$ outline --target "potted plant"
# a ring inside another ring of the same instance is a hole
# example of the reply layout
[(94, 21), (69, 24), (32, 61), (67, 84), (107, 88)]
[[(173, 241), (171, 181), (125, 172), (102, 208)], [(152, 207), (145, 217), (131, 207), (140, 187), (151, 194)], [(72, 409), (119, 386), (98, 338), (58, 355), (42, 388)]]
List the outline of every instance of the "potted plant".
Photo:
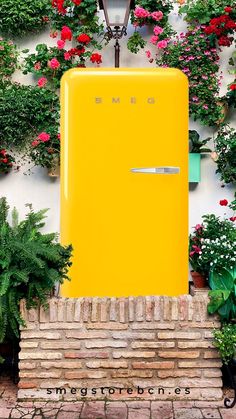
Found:
[[(100, 50), (105, 39), (105, 33), (103, 24), (99, 23), (97, 12), (97, 0), (92, 0), (74, 1), (76, 0), (56, 1), (52, 0), (50, 8), (51, 38), (55, 39), (55, 46), (48, 47), (45, 43), (36, 45), (36, 52), (25, 57), (25, 65), (23, 74), (32, 73), (40, 79), (44, 76), (54, 89), (60, 88), (60, 80), (65, 71), (71, 68), (78, 67), (85, 67), (87, 60), (98, 66), (102, 61), (102, 56), (96, 51)], [(25, 50), (26, 54), (30, 50)]]
[[(195, 287), (200, 286), (195, 281), (196, 274), (194, 272), (200, 274), (203, 278), (208, 279), (211, 271), (215, 269), (220, 269), (222, 268), (229, 269), (235, 264), (236, 244), (236, 228), (235, 223), (236, 217), (232, 216), (230, 219), (222, 218), (213, 214), (208, 214), (202, 216), (202, 223), (195, 226), (194, 231), (190, 234), (189, 241), (189, 259), (192, 269), (191, 273)], [(224, 206), (228, 204), (228, 200), (221, 200), (220, 205)], [(202, 283), (204, 286), (204, 279), (201, 279)]]
[(141, 49), (139, 48), (144, 48), (147, 43), (143, 38), (141, 34), (137, 29), (145, 26), (149, 27), (153, 30), (151, 39), (150, 37), (150, 42), (155, 45), (159, 48), (159, 42), (163, 41), (168, 42), (168, 39), (175, 33), (171, 26), (168, 22), (168, 16), (173, 7), (172, 1), (168, 0), (164, 2), (160, 0), (140, 0), (135, 2), (135, 9), (131, 11), (131, 22), (135, 28), (134, 32), (128, 40), (127, 47), (131, 52), (136, 53)]
[(189, 130), (189, 152), (190, 150), (189, 159), (189, 182), (200, 182), (201, 176), (200, 165), (201, 157), (201, 153), (207, 153), (212, 151), (210, 149), (205, 147), (205, 146), (210, 139), (210, 138), (203, 140), (200, 139), (200, 136), (197, 131), (193, 130)]
[(27, 204), (29, 211), (26, 217), (23, 221), (19, 222), (17, 210), (14, 208), (12, 212), (12, 222), (8, 222), (9, 216), (9, 208), (5, 198), (0, 198), (0, 205), (0, 309), (0, 343), (5, 341), (7, 336), (15, 336), (19, 339), (19, 325), (24, 326), (25, 324), (20, 314), (19, 304), (21, 299), (25, 299), (27, 309), (41, 304), (46, 307), (48, 298), (51, 291), (57, 283), (61, 283), (68, 278), (68, 269), (71, 265), (70, 259), (72, 250), (71, 245), (63, 246), (57, 243), (58, 235), (54, 233), (48, 234), (43, 234), (40, 230), (45, 224), (44, 222), (46, 210), (34, 212), (31, 205)]
[[(218, 104), (219, 86), (220, 80), (218, 76), (219, 64), (219, 57), (216, 48), (211, 47), (209, 39), (202, 27), (196, 27), (194, 30), (190, 29), (185, 33), (175, 37), (162, 51), (161, 56), (157, 55), (156, 62), (158, 66), (179, 68), (188, 77), (189, 83), (189, 111), (194, 120), (198, 120), (204, 125), (212, 126), (216, 125), (221, 116), (222, 107)], [(199, 69), (204, 69), (204, 74)]]
[(217, 165), (216, 173), (220, 173), (220, 178), (225, 184), (232, 183), (236, 183), (236, 130), (230, 126), (224, 125), (219, 130), (214, 140), (214, 145), (215, 151), (213, 159)]
[(216, 330), (213, 332), (214, 338), (214, 342), (213, 342), (215, 346), (218, 350), (224, 365), (228, 365), (231, 360), (235, 359), (236, 351), (236, 324), (228, 323), (224, 323), (221, 328), (220, 330)]
[(13, 166), (14, 161), (15, 163), (15, 158), (4, 149), (1, 149), (0, 147), (0, 174), (5, 174), (9, 173), (9, 170), (10, 172)]
[(34, 140), (31, 145), (30, 156), (35, 165), (47, 168), (49, 177), (58, 177), (60, 173), (60, 135), (57, 130), (57, 129), (53, 127), (46, 132), (41, 132)]
[(230, 6), (234, 6), (234, 0), (186, 0), (179, 10), (179, 13), (185, 15), (185, 20), (190, 23), (196, 25), (209, 23), (211, 19), (221, 15), (225, 13), (225, 8)]

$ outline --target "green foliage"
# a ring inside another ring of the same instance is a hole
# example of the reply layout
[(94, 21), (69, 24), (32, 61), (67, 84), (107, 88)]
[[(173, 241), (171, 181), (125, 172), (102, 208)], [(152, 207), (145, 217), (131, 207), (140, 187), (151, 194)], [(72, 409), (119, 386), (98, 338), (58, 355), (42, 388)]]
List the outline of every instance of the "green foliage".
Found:
[(189, 30), (186, 34), (176, 38), (164, 49), (161, 57), (156, 60), (158, 66), (178, 68), (185, 73), (189, 80), (189, 111), (194, 120), (198, 120), (204, 125), (212, 126), (218, 124), (219, 120), (222, 116), (222, 105), (218, 104), (219, 100), (219, 81), (218, 77), (219, 63), (219, 57), (215, 48), (211, 48), (209, 40), (200, 27), (193, 30)]
[(57, 283), (63, 283), (63, 281), (68, 279), (68, 269), (71, 265), (70, 259), (72, 250), (71, 246), (63, 246), (56, 242), (57, 238), (57, 234), (53, 233), (49, 234), (43, 234), (39, 231), (45, 225), (44, 221), (47, 210), (33, 211), (31, 205), (26, 205), (30, 208), (28, 213), (23, 221), (18, 222), (18, 214), (15, 208), (12, 212), (12, 223), (10, 224), (8, 220), (8, 214), (9, 208), (5, 198), (1, 198), (0, 201), (0, 343), (5, 339), (7, 329), (12, 335), (19, 336), (18, 329), (19, 325), (24, 326), (24, 322), (20, 315), (19, 306), (20, 299), (25, 299), (27, 308), (36, 307), (39, 303), (46, 307), (49, 294)]
[(200, 139), (200, 136), (196, 130), (189, 130), (189, 139), (190, 145), (189, 149), (190, 153), (207, 153), (212, 151), (208, 148), (204, 148), (204, 147), (206, 144), (210, 139), (210, 138), (203, 140)]
[(12, 41), (6, 40), (0, 38), (0, 80), (2, 80), (6, 78), (8, 78), (13, 74), (17, 67), (18, 61), (18, 53), (16, 45), (14, 45)]
[(51, 22), (54, 29), (61, 30), (62, 26), (68, 26), (74, 32), (78, 31), (78, 28), (83, 27), (90, 28), (89, 32), (100, 35), (103, 29), (103, 25), (99, 24), (97, 13), (97, 0), (84, 0), (77, 6), (70, 0), (65, 0), (63, 7), (69, 11), (66, 13), (58, 13), (56, 6), (52, 9), (51, 16)]
[(214, 336), (214, 344), (215, 346), (218, 350), (221, 357), (223, 363), (226, 365), (235, 357), (236, 345), (236, 325), (234, 324), (229, 323), (225, 323), (220, 330), (215, 330), (213, 334)]
[(215, 150), (217, 154), (217, 158), (215, 160), (217, 167), (216, 173), (219, 173), (222, 181), (226, 183), (236, 182), (236, 130), (226, 125), (221, 127), (216, 136), (214, 140)]
[(5, 147), (9, 148), (14, 147), (21, 150), (25, 147), (26, 144), (41, 131), (46, 131), (48, 127), (58, 127), (59, 121), (59, 100), (57, 95), (48, 89), (38, 87), (21, 85), (16, 83), (2, 83), (0, 86), (0, 144)]
[[(40, 77), (45, 76), (47, 80), (51, 82), (55, 89), (60, 87), (60, 80), (64, 72), (72, 68), (76, 67), (84, 62), (84, 55), (73, 59), (65, 60), (64, 55), (66, 51), (65, 49), (59, 49), (56, 47), (49, 47), (45, 44), (38, 44), (36, 47), (36, 53), (31, 54), (25, 57), (25, 64), (23, 74), (33, 73), (35, 76)], [(59, 63), (59, 67), (56, 69), (52, 69), (48, 64), (53, 58), (57, 59)]]
[(224, 8), (227, 6), (235, 6), (235, 0), (187, 0), (185, 4), (179, 10), (180, 14), (186, 14), (185, 19), (188, 22), (199, 24), (204, 24), (209, 23), (211, 19), (220, 15), (224, 14)]
[(48, 18), (50, 11), (50, 0), (0, 0), (0, 30), (2, 34), (15, 38), (20, 36), (20, 37), (30, 32), (36, 32), (42, 28), (48, 22)]
[(222, 321), (228, 321), (236, 316), (236, 269), (228, 270), (223, 268), (219, 270), (212, 270), (210, 274), (209, 280), (209, 284), (211, 289), (209, 292), (210, 301), (208, 304), (208, 313), (212, 314), (217, 312), (220, 316)]
[(133, 53), (138, 53), (140, 49), (144, 48), (146, 44), (146, 42), (142, 37), (138, 31), (135, 31), (128, 40), (127, 44), (127, 48)]
[(208, 277), (210, 271), (213, 269), (217, 270), (223, 268), (230, 269), (235, 265), (236, 245), (236, 229), (233, 216), (232, 220), (222, 219), (213, 214), (207, 214), (202, 217), (203, 222), (195, 226), (193, 233), (190, 234), (189, 239), (189, 260), (191, 265), (194, 270)]
[(30, 150), (29, 156), (36, 166), (37, 165), (51, 169), (56, 169), (60, 162), (60, 136), (57, 129), (53, 128), (48, 128), (47, 132), (50, 136), (49, 140), (45, 142), (38, 140), (33, 141)]

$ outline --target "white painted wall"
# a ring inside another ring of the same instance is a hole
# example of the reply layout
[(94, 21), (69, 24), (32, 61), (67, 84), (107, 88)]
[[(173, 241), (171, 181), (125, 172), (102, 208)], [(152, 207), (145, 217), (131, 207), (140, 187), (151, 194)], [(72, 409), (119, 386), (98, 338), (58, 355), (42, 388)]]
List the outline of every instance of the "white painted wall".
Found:
[[(38, 167), (33, 170), (34, 173), (30, 175), (25, 175), (27, 167), (23, 167), (19, 172), (13, 172), (5, 176), (0, 176), (0, 196), (6, 196), (10, 205), (17, 207), (22, 215), (26, 212), (24, 207), (25, 203), (32, 203), (35, 209), (46, 208), (50, 208), (46, 227), (44, 231), (59, 231), (59, 191), (60, 183), (59, 179), (52, 179), (48, 177), (45, 169)], [(208, 213), (224, 214), (225, 208), (218, 205), (219, 200), (225, 198), (231, 201), (234, 194), (234, 190), (232, 186), (221, 187), (221, 183), (215, 173), (216, 166), (209, 156), (202, 158), (202, 181), (193, 189), (189, 193), (189, 225), (190, 227), (200, 222), (201, 215)], [(126, 44), (126, 40), (121, 40), (121, 67), (146, 67), (150, 66), (143, 51), (136, 55), (130, 53), (127, 49)], [(30, 36), (19, 41), (18, 46), (23, 49), (28, 47), (32, 53), (38, 43), (47, 43), (51, 45), (55, 45), (57, 40), (49, 38), (49, 32), (45, 32), (38, 35)], [(232, 53), (234, 46), (230, 48), (224, 47), (221, 57), (221, 67), (224, 76), (221, 91), (223, 95), (226, 91), (227, 84), (233, 79), (228, 73), (228, 60)], [(113, 66), (114, 58), (114, 45), (112, 41), (102, 52), (103, 60), (103, 66), (107, 67)], [(170, 17), (170, 22), (179, 33), (186, 30), (186, 24), (177, 13), (177, 5)], [(195, 129), (205, 138), (213, 134), (213, 130), (209, 128), (203, 127), (196, 122), (190, 121), (190, 129)], [(18, 70), (14, 76), (14, 80), (27, 84), (35, 84), (30, 76), (25, 76)], [(236, 119), (234, 113), (234, 118), (232, 113), (230, 119), (230, 124), (236, 128)], [(150, 34), (143, 29), (143, 33), (149, 38)], [(127, 32), (132, 33), (132, 27), (129, 27)], [(231, 212), (227, 212), (226, 208), (226, 214), (231, 214)]]

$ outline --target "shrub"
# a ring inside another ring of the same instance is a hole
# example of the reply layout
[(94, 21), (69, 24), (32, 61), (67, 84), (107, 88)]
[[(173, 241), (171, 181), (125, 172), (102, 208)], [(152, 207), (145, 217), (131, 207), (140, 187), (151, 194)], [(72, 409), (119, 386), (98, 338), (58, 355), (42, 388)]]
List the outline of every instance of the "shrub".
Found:
[(21, 299), (25, 299), (27, 309), (34, 307), (41, 303), (46, 308), (49, 294), (57, 283), (63, 283), (63, 281), (68, 279), (68, 269), (71, 265), (70, 259), (72, 250), (71, 246), (63, 246), (56, 242), (58, 237), (56, 233), (46, 234), (42, 234), (40, 230), (45, 224), (44, 222), (46, 210), (34, 212), (31, 205), (28, 204), (29, 211), (24, 220), (20, 222), (18, 220), (18, 214), (15, 207), (12, 212), (12, 222), (8, 222), (8, 214), (9, 208), (5, 198), (1, 198), (0, 201), (0, 343), (5, 339), (7, 329), (13, 335), (19, 337), (18, 327), (20, 325), (24, 326), (24, 322), (20, 315), (19, 304)]
[(15, 147), (21, 151), (29, 142), (35, 136), (42, 131), (47, 130), (47, 127), (58, 126), (59, 122), (59, 100), (57, 95), (48, 89), (32, 86), (27, 86), (14, 83), (1, 83), (0, 88), (0, 141), (1, 145), (7, 148)]
[(20, 36), (20, 37), (30, 32), (36, 32), (48, 23), (48, 16), (50, 12), (50, 0), (1, 0), (0, 5), (0, 30), (2, 34), (15, 38)]
[(14, 45), (12, 41), (6, 40), (0, 38), (0, 80), (7, 78), (9, 78), (15, 71), (17, 67), (18, 55), (17, 49), (15, 45)]
[(220, 178), (223, 182), (227, 184), (227, 183), (236, 182), (236, 130), (226, 125), (221, 127), (216, 136), (214, 140), (214, 144), (215, 148), (216, 156), (214, 160), (217, 164), (217, 168), (216, 173), (220, 173)]

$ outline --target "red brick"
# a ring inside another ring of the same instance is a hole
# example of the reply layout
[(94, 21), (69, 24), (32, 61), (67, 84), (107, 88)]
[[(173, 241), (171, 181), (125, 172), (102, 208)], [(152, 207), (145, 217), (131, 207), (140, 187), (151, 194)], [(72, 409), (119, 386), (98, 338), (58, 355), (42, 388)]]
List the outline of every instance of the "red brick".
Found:
[(84, 351), (86, 352), (65, 352), (64, 357), (66, 358), (64, 359), (71, 358), (69, 359), (84, 358), (101, 358), (106, 359), (104, 358), (109, 358), (109, 353), (107, 352), (100, 352), (98, 351), (94, 352), (88, 351)]
[(18, 388), (21, 389), (29, 389), (36, 388), (38, 387), (38, 383), (36, 382), (31, 381), (29, 382), (20, 381), (18, 384)]
[(133, 368), (142, 369), (169, 369), (174, 368), (174, 362), (169, 361), (157, 362), (159, 361), (151, 362), (146, 362), (142, 361), (144, 362), (133, 362), (132, 364)]

